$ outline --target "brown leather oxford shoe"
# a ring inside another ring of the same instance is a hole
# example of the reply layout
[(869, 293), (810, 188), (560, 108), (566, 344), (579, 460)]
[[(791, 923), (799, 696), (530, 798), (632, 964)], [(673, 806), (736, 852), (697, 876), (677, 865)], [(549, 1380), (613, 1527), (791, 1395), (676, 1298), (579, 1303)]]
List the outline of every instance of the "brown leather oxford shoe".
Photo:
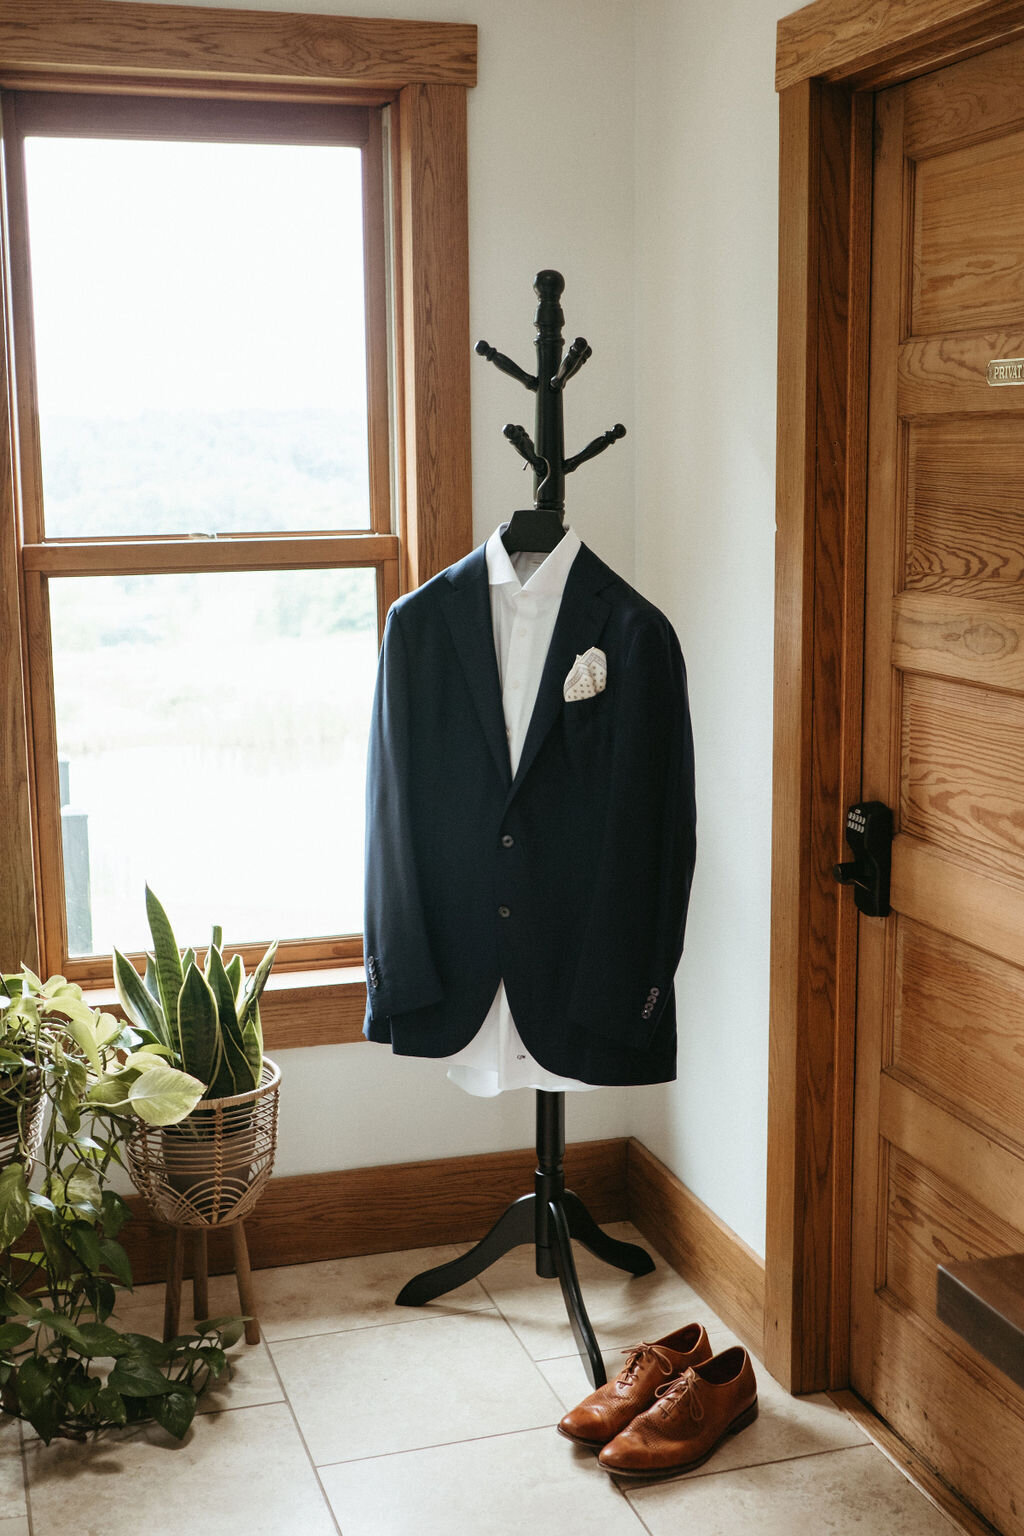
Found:
[(726, 1435), (736, 1433), (753, 1422), (758, 1412), (756, 1382), (748, 1354), (741, 1346), (733, 1346), (658, 1387), (653, 1404), (633, 1419), (600, 1453), (599, 1464), (614, 1475), (653, 1478), (686, 1472), (704, 1463)]
[(631, 1420), (654, 1402), (657, 1390), (688, 1369), (711, 1357), (712, 1351), (703, 1325), (694, 1322), (653, 1343), (643, 1342), (623, 1352), (628, 1356), (625, 1367), (613, 1380), (598, 1388), (562, 1418), (558, 1426), (561, 1434), (583, 1445), (598, 1449), (619, 1434)]

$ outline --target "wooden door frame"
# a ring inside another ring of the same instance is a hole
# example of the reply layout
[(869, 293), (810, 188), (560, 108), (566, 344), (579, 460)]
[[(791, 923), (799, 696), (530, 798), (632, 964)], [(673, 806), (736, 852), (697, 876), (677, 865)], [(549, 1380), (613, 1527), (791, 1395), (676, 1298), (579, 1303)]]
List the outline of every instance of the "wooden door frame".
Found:
[(773, 848), (764, 1363), (794, 1393), (848, 1385), (854, 1059), (857, 931), (855, 908), (832, 880), (831, 865), (843, 854), (845, 807), (859, 797), (860, 779), (873, 112), (873, 92), (1024, 35), (1024, 0), (907, 0), (881, 7), (873, 0), (816, 0), (778, 23), (776, 84), (780, 97), (780, 208)]

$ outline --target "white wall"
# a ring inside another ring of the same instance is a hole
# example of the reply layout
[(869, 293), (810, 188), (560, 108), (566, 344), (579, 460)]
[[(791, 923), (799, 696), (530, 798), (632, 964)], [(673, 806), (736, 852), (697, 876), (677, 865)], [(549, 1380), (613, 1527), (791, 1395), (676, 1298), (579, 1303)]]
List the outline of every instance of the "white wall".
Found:
[(669, 1088), (636, 1091), (632, 1131), (758, 1252), (764, 1252), (771, 783), (777, 238), (777, 104), (773, 88), (775, 22), (794, 5), (776, 0), (645, 0), (637, 31), (636, 80), (637, 287), (643, 296), (637, 327), (636, 584), (671, 616), (688, 661), (698, 780), (698, 864), (678, 993), (681, 1020), (678, 1082)]
[[(633, 131), (631, 7), (616, 0), (404, 0), (293, 0), (240, 0), (245, 8), (388, 16), (478, 24), (479, 82), (468, 102), (471, 339), (484, 338), (533, 371), (534, 273), (549, 266), (564, 273), (567, 335), (587, 335), (595, 353), (566, 395), (566, 441), (570, 453), (620, 420), (633, 429)], [(422, 1060), (399, 1060), (382, 1046), (356, 1045), (275, 1053), (284, 1074), (277, 1170), (285, 1174), (485, 1152), (530, 1145), (534, 1138), (534, 1095), (524, 1090), (490, 1102), (473, 1099), (447, 1082), (442, 1066)], [(533, 431), (533, 396), (480, 358), (472, 358), (474, 527), (479, 542), (515, 507), (532, 503), (532, 477), (500, 433), (505, 421), (519, 421)], [(631, 435), (568, 480), (569, 519), (602, 557), (630, 579), (633, 571), (634, 440)], [(569, 1098), (566, 1135), (573, 1141), (629, 1134), (630, 1090), (605, 1090)]]
[[(763, 1251), (767, 1066), (774, 456), (777, 111), (772, 82), (775, 20), (794, 6), (784, 0), (379, 0), (297, 1), (291, 8), (473, 22), (479, 26), (479, 84), (469, 95), (471, 330), (532, 368), (532, 274), (549, 265), (566, 274), (566, 333), (587, 335), (595, 354), (566, 395), (568, 451), (622, 419), (630, 435), (567, 482), (570, 518), (585, 540), (672, 617), (688, 657), (698, 765), (699, 862), (679, 991), (681, 1025), (678, 1082), (667, 1087), (601, 1091), (568, 1101), (570, 1139), (635, 1134), (756, 1250)], [(286, 1173), (506, 1149), (532, 1140), (532, 1094), (475, 1102), (447, 1084), (435, 1064), (394, 1059), (383, 1047), (353, 1046), (279, 1053), (285, 1076), (280, 1171)], [(532, 397), (480, 359), (473, 359), (474, 529), (481, 540), (510, 508), (530, 499), (531, 482), (499, 431), (507, 419), (532, 426)], [(246, 0), (247, 8), (284, 9), (283, 0)]]

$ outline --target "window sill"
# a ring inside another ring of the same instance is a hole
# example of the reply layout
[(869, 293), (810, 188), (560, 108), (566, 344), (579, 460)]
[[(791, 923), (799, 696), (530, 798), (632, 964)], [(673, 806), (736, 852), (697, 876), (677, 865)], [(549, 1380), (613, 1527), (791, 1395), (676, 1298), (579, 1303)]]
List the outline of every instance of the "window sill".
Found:
[[(270, 1054), (285, 1049), (356, 1042), (363, 1039), (362, 1028), (366, 1002), (365, 973), (361, 965), (351, 967), (272, 973), (260, 1004), (265, 1050)], [(114, 989), (89, 989), (84, 991), (85, 1002), (91, 1007), (120, 1012)]]

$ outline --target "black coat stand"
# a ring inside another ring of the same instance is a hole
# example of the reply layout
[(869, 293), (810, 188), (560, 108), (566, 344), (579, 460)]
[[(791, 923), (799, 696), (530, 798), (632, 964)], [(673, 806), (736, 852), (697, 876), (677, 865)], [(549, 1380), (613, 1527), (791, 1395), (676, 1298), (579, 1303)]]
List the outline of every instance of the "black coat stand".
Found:
[(543, 1278), (557, 1278), (579, 1353), (589, 1380), (595, 1388), (606, 1380), (602, 1356), (585, 1307), (570, 1240), (578, 1240), (599, 1259), (634, 1276), (649, 1273), (656, 1267), (648, 1252), (638, 1246), (612, 1238), (599, 1227), (580, 1198), (565, 1186), (563, 1163), (565, 1145), (564, 1093), (540, 1091), (536, 1095), (536, 1138), (538, 1159), (533, 1192), (522, 1196), (508, 1207), (484, 1238), (463, 1256), (416, 1276), (405, 1285), (396, 1299), (398, 1305), (421, 1306), (469, 1281), (517, 1246), (534, 1243), (536, 1274)]
[[(565, 1188), (563, 1161), (565, 1148), (564, 1093), (537, 1091), (536, 1116), (537, 1165), (533, 1193), (522, 1196), (507, 1209), (484, 1238), (462, 1257), (427, 1271), (407, 1282), (396, 1299), (398, 1305), (421, 1306), (471, 1280), (516, 1246), (533, 1243), (537, 1276), (558, 1279), (571, 1327), (587, 1376), (595, 1388), (607, 1380), (602, 1358), (584, 1303), (571, 1246), (574, 1238), (601, 1260), (635, 1276), (651, 1272), (655, 1264), (643, 1248), (611, 1238), (599, 1227), (577, 1195)], [(534, 507), (514, 512), (503, 539), (508, 550), (551, 551), (563, 535), (564, 476), (626, 434), (620, 423), (568, 460), (564, 458), (562, 387), (588, 360), (592, 351), (583, 338), (575, 339), (563, 361), (563, 315), (559, 301), (565, 285), (561, 274), (549, 270), (538, 273), (534, 286), (539, 302), (535, 320), (538, 373), (532, 376), (482, 340), (475, 350), (536, 394), (535, 441), (522, 426), (507, 424), (503, 433), (534, 471)]]

